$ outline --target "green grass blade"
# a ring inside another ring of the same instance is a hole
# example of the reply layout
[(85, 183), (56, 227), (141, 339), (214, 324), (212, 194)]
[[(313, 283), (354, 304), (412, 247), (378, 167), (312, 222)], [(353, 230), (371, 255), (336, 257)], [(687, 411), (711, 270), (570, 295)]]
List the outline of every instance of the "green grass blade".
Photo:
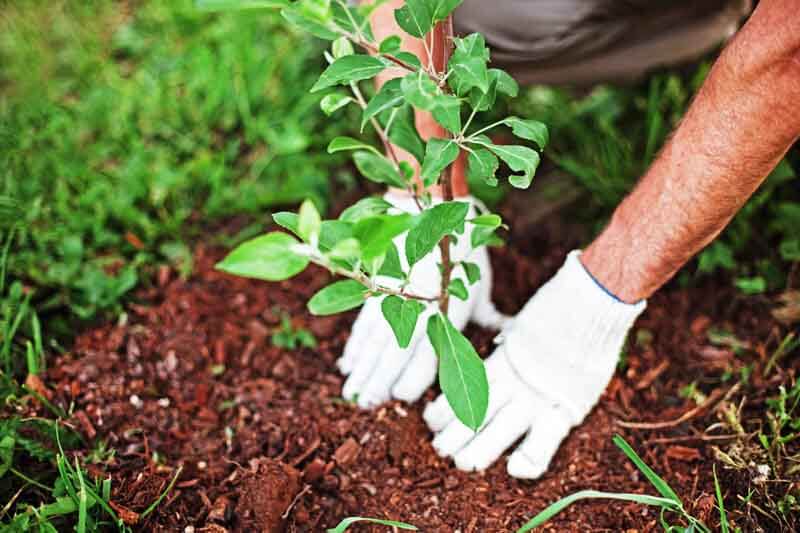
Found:
[(159, 497), (153, 502), (148, 507), (139, 517), (143, 519), (156, 509), (161, 502), (171, 490), (182, 472), (183, 467), (181, 465), (176, 472), (174, 477)]
[(720, 525), (722, 533), (729, 533), (729, 526), (722, 496), (721, 489), (718, 478), (716, 472), (716, 466), (714, 465), (713, 469), (713, 473), (715, 488), (716, 497), (719, 509), (720, 515)]
[(418, 528), (412, 525), (397, 521), (364, 517), (346, 517), (336, 527), (327, 529), (327, 533), (344, 533), (349, 527), (351, 525), (357, 522), (366, 522), (406, 530), (418, 531)]
[(623, 451), (628, 458), (632, 461), (647, 478), (660, 494), (664, 497), (672, 500), (680, 507), (682, 507), (682, 502), (673, 489), (667, 484), (665, 480), (658, 475), (646, 464), (626, 441), (619, 435), (614, 435), (613, 440), (614, 444)]
[(86, 533), (86, 526), (88, 511), (88, 505), (87, 490), (81, 469), (76, 456), (75, 461), (75, 471), (76, 471), (80, 489), (79, 494), (78, 516), (77, 533)]
[(533, 529), (543, 524), (570, 505), (580, 500), (587, 499), (608, 499), (634, 502), (646, 505), (657, 506), (666, 509), (673, 510), (677, 510), (678, 507), (672, 499), (640, 494), (624, 493), (612, 493), (593, 490), (583, 490), (563, 498), (552, 504), (539, 513), (517, 530), (517, 533), (524, 533)]

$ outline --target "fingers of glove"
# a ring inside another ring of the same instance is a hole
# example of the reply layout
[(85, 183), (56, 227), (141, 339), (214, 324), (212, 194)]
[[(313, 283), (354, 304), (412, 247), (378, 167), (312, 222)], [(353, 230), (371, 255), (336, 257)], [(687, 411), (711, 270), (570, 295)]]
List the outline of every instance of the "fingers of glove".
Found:
[(435, 380), (438, 361), (430, 341), (425, 336), (417, 345), (411, 359), (403, 370), (399, 378), (393, 387), (391, 393), (394, 398), (409, 402), (415, 402)]
[(536, 410), (534, 423), (528, 435), (516, 450), (510, 455), (507, 467), (508, 473), (514, 477), (526, 479), (535, 479), (545, 473), (560, 444), (570, 431), (570, 424), (565, 413), (554, 407), (549, 407)]
[[(463, 424), (458, 420), (454, 418), (445, 428), (434, 437), (433, 445), (439, 455), (444, 456), (454, 456), (471, 442), (483, 429), (482, 427), (477, 433)], [(508, 387), (495, 387), (494, 391), (490, 385), (490, 391), (489, 404), (487, 408), (485, 427), (510, 403), (511, 397)]]
[(455, 454), (454, 458), (457, 468), (468, 471), (485, 469), (500, 457), (503, 452), (509, 447), (530, 428), (530, 406), (522, 402), (512, 401), (497, 413), (491, 421), (465, 446)]
[(361, 391), (363, 386), (371, 375), (374, 370), (381, 355), (393, 340), (388, 338), (386, 335), (379, 331), (374, 336), (367, 339), (350, 374), (343, 387), (342, 395), (346, 399), (352, 399)]
[(378, 320), (383, 320), (379, 306), (376, 299), (369, 299), (364, 305), (354, 323), (343, 353), (337, 362), (337, 366), (344, 375), (348, 375), (354, 368), (361, 354), (364, 353), (367, 342), (374, 334), (376, 325)]
[(432, 431), (437, 432), (442, 430), (455, 419), (455, 415), (451, 407), (450, 407), (444, 394), (440, 394), (434, 401), (428, 403), (425, 408), (423, 413), (423, 417), (426, 423)]
[(372, 373), (358, 392), (358, 405), (363, 408), (371, 408), (390, 399), (390, 392), (393, 386), (408, 366), (411, 360), (413, 364), (415, 351), (425, 333), (425, 328), (419, 327), (419, 323), (407, 348), (401, 348), (394, 337), (390, 339), (386, 347), (380, 355)]

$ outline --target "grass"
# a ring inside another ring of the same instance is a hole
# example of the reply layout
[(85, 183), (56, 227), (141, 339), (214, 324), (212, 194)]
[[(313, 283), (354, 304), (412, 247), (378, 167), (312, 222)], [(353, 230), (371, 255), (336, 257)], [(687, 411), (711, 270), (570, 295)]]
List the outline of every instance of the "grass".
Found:
[[(540, 86), (528, 89), (521, 98), (511, 103), (511, 110), (517, 114), (535, 116), (551, 128), (551, 143), (547, 155), (586, 191), (580, 201), (572, 206), (571, 212), (598, 232), (613, 210), (645, 171), (682, 116), (709, 70), (710, 59), (693, 68), (657, 73), (639, 84), (628, 87), (599, 86), (581, 96), (561, 89)], [(800, 167), (800, 149), (794, 147), (720, 236), (681, 272), (679, 279), (686, 286), (698, 278), (722, 271), (742, 293), (752, 295), (785, 288), (789, 272), (796, 271), (800, 258), (800, 191), (796, 184), (797, 171)]]
[[(191, 270), (191, 244), (216, 221), (243, 215), (250, 221), (244, 232), (260, 231), (270, 208), (310, 197), (324, 209), (332, 184), (349, 182), (340, 160), (325, 153), (328, 138), (347, 132), (353, 120), (330, 124), (318, 110), (318, 97), (306, 94), (321, 69), (321, 44), (291, 32), (274, 13), (210, 14), (197, 11), (190, 0), (130, 3), (109, 1), (36, 3), (19, 0), (5, 3), (0, 18), (0, 203), (0, 396), (4, 406), (0, 437), (0, 500), (11, 504), (1, 512), (9, 527), (23, 529), (36, 526), (48, 531), (74, 521), (79, 530), (93, 530), (113, 516), (98, 511), (108, 499), (103, 482), (95, 483), (56, 446), (57, 421), (29, 417), (36, 397), (20, 383), (47, 368), (45, 354), (65, 349), (78, 324), (117, 313), (136, 285), (147, 283), (157, 264), (167, 263), (186, 276)], [(61, 440), (66, 450), (92, 447), (61, 427)], [(308, 343), (309, 339), (292, 330), (289, 341)], [(69, 415), (53, 405), (52, 417)]]

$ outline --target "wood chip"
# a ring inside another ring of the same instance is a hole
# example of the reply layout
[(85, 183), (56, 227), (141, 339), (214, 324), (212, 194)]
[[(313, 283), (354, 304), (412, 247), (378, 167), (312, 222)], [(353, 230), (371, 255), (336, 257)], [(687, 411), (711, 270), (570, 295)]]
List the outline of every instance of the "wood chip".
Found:
[(113, 501), (109, 501), (109, 504), (123, 522), (127, 525), (133, 525), (137, 524), (140, 518), (140, 514), (120, 504), (118, 504)]
[(351, 436), (341, 445), (337, 449), (333, 454), (333, 458), (339, 466), (346, 466), (354, 462), (360, 453), (361, 447)]
[(689, 462), (701, 459), (701, 453), (695, 448), (678, 445), (674, 445), (667, 448), (665, 453), (668, 458)]

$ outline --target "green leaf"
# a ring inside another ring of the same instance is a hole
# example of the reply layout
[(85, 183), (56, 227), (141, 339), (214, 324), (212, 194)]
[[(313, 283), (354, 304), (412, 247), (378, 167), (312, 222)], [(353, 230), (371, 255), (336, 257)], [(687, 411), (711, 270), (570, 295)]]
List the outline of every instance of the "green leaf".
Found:
[(386, 252), (384, 261), (378, 273), (379, 275), (399, 279), (405, 279), (406, 275), (403, 269), (397, 248), (394, 243), (391, 243)]
[(382, 198), (375, 196), (371, 196), (362, 199), (357, 202), (343, 211), (338, 219), (354, 223), (364, 218), (371, 216), (385, 214), (392, 205)]
[[(369, 42), (374, 41), (374, 37), (372, 34), (368, 18), (358, 6), (354, 5), (348, 6), (336, 0), (332, 5), (333, 18), (337, 26), (342, 29), (351, 34), (357, 34), (361, 32)], [(376, 1), (376, 5), (382, 3)]]
[(672, 488), (646, 464), (626, 441), (621, 436), (617, 434), (612, 439), (614, 443), (639, 469), (651, 483), (661, 496), (675, 503), (679, 507), (683, 506), (681, 500)]
[(502, 226), (502, 219), (499, 215), (492, 213), (487, 213), (475, 217), (467, 221), (475, 225), (480, 226), (488, 227), (493, 229)]
[(516, 533), (525, 533), (534, 529), (544, 524), (568, 506), (577, 501), (585, 499), (607, 499), (634, 502), (639, 504), (655, 506), (670, 510), (676, 510), (674, 503), (669, 499), (640, 494), (622, 493), (611, 493), (592, 490), (582, 490), (559, 500), (546, 508), (518, 529)]
[(304, 241), (312, 243), (318, 242), (319, 234), (321, 226), (321, 217), (319, 213), (311, 200), (306, 199), (301, 205), (298, 214), (298, 220), (297, 233)]
[(385, 62), (375, 57), (358, 53), (357, 55), (348, 55), (337, 59), (330, 65), (325, 70), (311, 89), (312, 93), (335, 85), (368, 79), (372, 78), (386, 68)]
[(767, 289), (767, 284), (765, 279), (761, 276), (756, 276), (754, 277), (739, 277), (734, 280), (734, 285), (745, 294), (750, 295), (763, 294)]
[(417, 221), (416, 225), (409, 230), (405, 245), (405, 252), (410, 267), (433, 250), (440, 240), (462, 226), (469, 209), (469, 204), (462, 202), (452, 202), (444, 202), (424, 211), (416, 217)]
[(347, 105), (354, 100), (350, 97), (336, 93), (325, 95), (320, 102), (320, 109), (328, 116), (329, 116), (339, 109)]
[(373, 117), (384, 111), (398, 106), (402, 104), (404, 100), (403, 94), (401, 88), (402, 79), (396, 78), (383, 84), (379, 90), (363, 110), (361, 126), (362, 131), (367, 122)]
[(483, 36), (477, 33), (473, 33), (464, 38), (454, 38), (455, 48), (448, 63), (449, 67), (452, 71), (448, 79), (448, 83), (458, 95), (465, 95), (473, 88), (478, 88), (483, 94), (489, 90), (489, 77), (486, 65), (489, 59), (489, 51), (486, 47)]
[(512, 133), (518, 137), (535, 142), (540, 149), (544, 149), (549, 140), (549, 135), (547, 127), (544, 123), (534, 120), (520, 118), (512, 116), (503, 120), (504, 123), (512, 128)]
[(379, 156), (383, 155), (374, 147), (354, 138), (345, 136), (340, 136), (334, 138), (329, 144), (327, 148), (328, 153), (333, 153), (342, 151), (359, 150), (367, 150)]
[(359, 258), (361, 254), (360, 244), (357, 239), (351, 237), (349, 238), (345, 238), (338, 242), (331, 248), (329, 253), (331, 258), (341, 260), (349, 263)]
[(391, 35), (382, 40), (379, 46), (379, 52), (383, 54), (392, 54), (399, 51), (401, 46), (402, 40), (400, 36), (396, 35)]
[(395, 58), (400, 60), (413, 67), (418, 70), (422, 68), (422, 65), (418, 57), (414, 54), (410, 52), (406, 51), (401, 51), (394, 54), (393, 55)]
[(308, 301), (307, 306), (311, 314), (318, 316), (328, 315), (346, 311), (361, 306), (369, 295), (369, 290), (362, 284), (354, 280), (341, 280), (325, 287), (312, 296), (312, 298)]
[(436, 121), (454, 134), (460, 132), (461, 127), (460, 108), (460, 100), (454, 96), (444, 94), (435, 82), (423, 71), (409, 74), (402, 78), (401, 87), (404, 97), (411, 105), (430, 112)]
[(509, 183), (514, 187), (523, 189), (529, 187), (540, 160), (539, 153), (529, 147), (514, 145), (495, 145), (480, 138), (476, 141), (470, 141), (485, 147), (489, 149), (507, 164), (514, 172), (521, 172), (521, 174), (512, 174), (509, 178)]
[(488, 404), (489, 388), (484, 364), (467, 338), (462, 335), (452, 324), (448, 318), (440, 313), (436, 313), (429, 318), (427, 326), (427, 333), (431, 343), (439, 359), (439, 384), (457, 418), (466, 426), (476, 431), (484, 421)]
[(344, 533), (349, 527), (351, 525), (357, 522), (364, 522), (387, 526), (405, 530), (410, 530), (417, 531), (418, 529), (414, 526), (401, 522), (390, 520), (372, 518), (362, 517), (347, 517), (340, 522), (335, 528), (329, 528), (326, 533)]
[(410, 106), (406, 106), (397, 112), (395, 116), (388, 134), (390, 140), (394, 144), (410, 153), (418, 162), (422, 162), (424, 155), (424, 144), (419, 135), (414, 123), (414, 118)]
[(396, 215), (381, 215), (365, 218), (356, 223), (353, 232), (354, 237), (358, 239), (361, 244), (363, 261), (370, 260), (386, 253), (392, 243), (392, 239), (406, 231), (414, 225), (416, 221), (411, 215), (404, 213)]
[(461, 132), (461, 101), (456, 97), (448, 95), (443, 95), (437, 99), (436, 104), (430, 111), (435, 120), (446, 129), (452, 133), (457, 134)]
[(430, 30), (433, 24), (433, 16), (429, 0), (406, 0), (405, 4), (400, 8), (394, 11), (394, 17), (399, 26), (407, 33), (413, 36), (421, 38), (425, 36)]
[(332, 21), (331, 0), (300, 0), (293, 4), (300, 15), (309, 20), (322, 24), (326, 24)]
[(431, 5), (431, 15), (433, 24), (444, 20), (461, 4), (463, 0), (428, 0)]
[(461, 265), (465, 272), (468, 281), (470, 285), (474, 284), (481, 279), (481, 272), (479, 267), (476, 263), (463, 261), (462, 260)]
[(490, 150), (483, 148), (477, 148), (468, 153), (467, 160), (467, 175), (468, 179), (479, 179), (484, 181), (491, 186), (496, 186), (499, 180), (495, 177), (499, 164), (499, 159)]
[(450, 282), (448, 286), (448, 293), (455, 297), (465, 301), (468, 299), (469, 294), (467, 289), (462, 279), (458, 278), (453, 278)]
[(236, 10), (266, 8), (281, 8), (286, 7), (290, 4), (290, 0), (195, 0), (195, 5), (198, 9), (211, 11), (216, 10)]
[(488, 71), (490, 79), (497, 82), (497, 91), (508, 96), (513, 98), (518, 95), (519, 87), (517, 81), (506, 72), (500, 69), (495, 69), (493, 68)]
[(502, 241), (495, 234), (495, 229), (493, 228), (482, 226), (476, 226), (471, 233), (470, 239), (472, 248), (477, 248), (486, 245), (492, 246), (493, 245), (501, 245)]
[(784, 239), (779, 246), (780, 256), (786, 261), (800, 261), (800, 239)]
[(330, 28), (328, 24), (322, 24), (307, 18), (301, 14), (299, 8), (294, 5), (291, 5), (281, 10), (281, 15), (291, 24), (307, 32), (316, 37), (327, 40), (334, 40), (339, 37), (339, 33)]
[(216, 268), (225, 272), (236, 275), (271, 281), (280, 281), (295, 275), (305, 269), (309, 262), (308, 258), (293, 251), (293, 246), (297, 244), (297, 240), (288, 234), (280, 232), (272, 232), (247, 241), (238, 246), (221, 261), (217, 263)]
[(383, 315), (389, 324), (394, 333), (399, 346), (406, 349), (409, 345), (419, 316), (426, 307), (420, 302), (412, 299), (405, 299), (395, 295), (389, 295), (381, 302), (381, 308)]
[(457, 144), (449, 139), (432, 138), (427, 142), (425, 155), (421, 170), (421, 177), (425, 186), (429, 186), (435, 183), (445, 168), (455, 161), (459, 154), (459, 148)]
[(340, 37), (332, 43), (332, 51), (333, 57), (337, 59), (345, 56), (352, 55), (355, 53), (353, 46), (349, 39), (346, 37)]
[(392, 162), (385, 157), (375, 153), (364, 151), (356, 151), (353, 156), (354, 163), (361, 174), (372, 181), (389, 185), (400, 188), (406, 188), (406, 182)]
[(353, 236), (353, 224), (344, 221), (336, 220), (327, 220), (322, 221), (319, 239), (319, 247), (323, 252), (331, 250), (338, 242)]
[(13, 464), (13, 454), (15, 446), (15, 439), (10, 435), (5, 435), (0, 441), (0, 477), (1, 479)]

